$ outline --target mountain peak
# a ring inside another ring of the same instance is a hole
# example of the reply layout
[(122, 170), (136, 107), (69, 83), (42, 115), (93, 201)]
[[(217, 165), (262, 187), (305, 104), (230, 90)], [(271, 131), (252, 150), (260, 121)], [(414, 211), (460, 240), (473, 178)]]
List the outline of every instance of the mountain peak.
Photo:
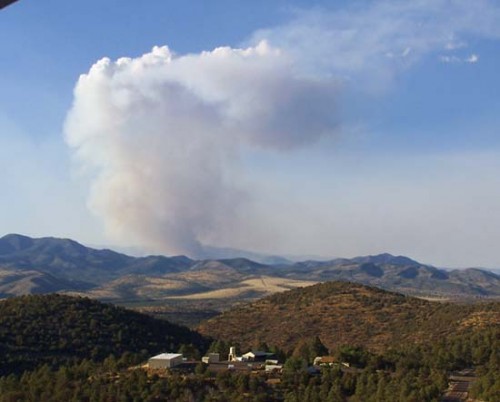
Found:
[(4, 255), (23, 250), (32, 246), (35, 241), (30, 237), (18, 234), (8, 234), (0, 238), (0, 255)]
[(353, 258), (352, 261), (359, 263), (387, 264), (392, 265), (424, 265), (405, 256), (395, 256), (391, 254), (387, 253), (381, 253), (383, 254), (365, 256)]

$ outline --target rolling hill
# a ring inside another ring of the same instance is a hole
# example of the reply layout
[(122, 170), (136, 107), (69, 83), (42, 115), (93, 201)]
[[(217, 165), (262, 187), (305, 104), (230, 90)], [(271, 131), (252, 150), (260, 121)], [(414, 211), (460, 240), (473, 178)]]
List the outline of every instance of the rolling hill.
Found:
[(0, 298), (12, 296), (19, 296), (29, 294), (38, 294), (59, 292), (64, 290), (76, 288), (84, 290), (90, 286), (88, 283), (76, 281), (67, 280), (63, 278), (57, 278), (50, 274), (34, 270), (0, 269)]
[(358, 345), (379, 352), (391, 347), (440, 339), (445, 336), (490, 326), (500, 326), (500, 302), (469, 304), (431, 302), (358, 284), (345, 282), (327, 282), (270, 296), (253, 303), (237, 307), (202, 323), (198, 329), (202, 334), (240, 344), (243, 349), (257, 346), (263, 342), (289, 351), (302, 340), (319, 337), (326, 347), (330, 349), (347, 344)]

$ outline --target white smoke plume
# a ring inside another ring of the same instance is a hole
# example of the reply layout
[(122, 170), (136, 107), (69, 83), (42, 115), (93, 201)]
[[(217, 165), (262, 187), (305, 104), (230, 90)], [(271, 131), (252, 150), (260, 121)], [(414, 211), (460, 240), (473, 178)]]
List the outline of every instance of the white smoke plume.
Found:
[(75, 101), (66, 123), (67, 143), (76, 150), (77, 157), (95, 175), (90, 198), (90, 207), (103, 218), (110, 235), (119, 240), (132, 241), (157, 251), (198, 255), (201, 245), (234, 223), (235, 214), (246, 197), (245, 189), (238, 187), (238, 157), (240, 148), (250, 146), (281, 150), (299, 147), (335, 130), (335, 115), (333, 105), (335, 90), (333, 82), (302, 77), (296, 73), (289, 59), (279, 51), (262, 42), (256, 46), (245, 49), (220, 48), (200, 54), (175, 57), (167, 47), (155, 47), (152, 52), (135, 59), (123, 58), (114, 62), (103, 58), (91, 68), (88, 74), (81, 76), (75, 90)]
[(121, 243), (139, 245), (152, 251), (198, 255), (204, 244), (214, 244), (246, 211), (245, 204), (251, 202), (250, 193), (243, 184), (245, 176), (239, 161), (242, 152), (250, 147), (278, 152), (288, 151), (312, 144), (320, 138), (338, 133), (340, 91), (353, 86), (357, 92), (387, 86), (393, 76), (428, 55), (449, 51), (448, 58), (467, 45), (467, 35), (500, 37), (499, 8), (486, 0), (418, 0), (413, 2), (394, 1), (366, 2), (363, 6), (335, 12), (320, 11), (299, 13), (293, 21), (283, 26), (256, 32), (244, 50), (224, 47), (198, 54), (175, 55), (166, 47), (156, 47), (149, 53), (137, 58), (103, 59), (94, 64), (88, 73), (81, 76), (75, 89), (73, 106), (67, 117), (65, 130), (67, 143), (74, 149), (76, 158), (89, 173), (92, 183), (89, 206), (103, 220), (109, 234)]

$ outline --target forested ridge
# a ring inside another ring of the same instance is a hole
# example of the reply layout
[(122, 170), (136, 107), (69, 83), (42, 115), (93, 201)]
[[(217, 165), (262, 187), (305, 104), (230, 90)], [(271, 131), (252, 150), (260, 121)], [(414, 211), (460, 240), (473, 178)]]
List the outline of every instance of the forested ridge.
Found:
[(187, 328), (119, 307), (84, 298), (52, 294), (50, 295), (32, 295), (9, 299), (0, 302), (0, 374), (19, 373), (46, 363), (54, 367), (64, 363), (75, 362), (86, 358), (96, 361), (101, 361), (110, 355), (120, 356), (125, 353), (141, 353), (145, 355), (168, 350), (178, 350), (181, 344), (193, 344), (202, 351), (206, 346), (207, 341), (197, 333)]

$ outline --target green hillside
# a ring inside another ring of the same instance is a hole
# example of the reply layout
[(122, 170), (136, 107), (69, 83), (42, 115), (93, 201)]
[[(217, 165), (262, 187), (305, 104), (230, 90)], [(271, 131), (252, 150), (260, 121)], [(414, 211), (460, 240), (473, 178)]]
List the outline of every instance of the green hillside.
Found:
[(24, 296), (10, 299), (0, 302), (0, 375), (14, 372), (18, 373), (46, 363), (52, 366), (73, 362), (83, 359), (102, 360), (112, 354), (118, 358), (125, 353), (140, 353), (147, 355), (162, 351), (177, 351), (181, 344), (193, 344), (202, 351), (207, 345), (204, 338), (195, 332), (180, 326), (142, 314), (86, 298), (77, 298), (53, 294)]

